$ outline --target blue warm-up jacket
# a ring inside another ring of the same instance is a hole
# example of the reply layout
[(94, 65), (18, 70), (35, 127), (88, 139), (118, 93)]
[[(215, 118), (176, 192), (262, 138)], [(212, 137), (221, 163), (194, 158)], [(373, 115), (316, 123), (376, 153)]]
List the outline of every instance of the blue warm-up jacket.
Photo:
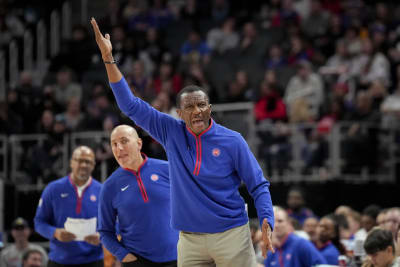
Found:
[(329, 241), (328, 243), (319, 248), (317, 248), (325, 259), (326, 259), (327, 263), (331, 265), (338, 265), (338, 261), (340, 253), (339, 251), (333, 243)]
[(286, 240), (280, 248), (275, 248), (275, 253), (268, 252), (267, 258), (264, 263), (266, 267), (310, 267), (315, 266), (321, 264), (326, 264), (326, 261), (320, 253), (311, 242), (307, 240), (292, 233), (290, 233)]
[(218, 124), (212, 120), (209, 127), (197, 136), (185, 125), (184, 121), (176, 119), (151, 107), (149, 104), (134, 96), (124, 78), (120, 82), (110, 84), (120, 109), (137, 124), (144, 129), (164, 147), (168, 157), (171, 186), (171, 201), (172, 225), (175, 229), (183, 231), (207, 233), (217, 233), (246, 224), (248, 220), (244, 201), (237, 190), (243, 180), (255, 203), (260, 223), (266, 218), (272, 229), (274, 224), (273, 209), (269, 189), (269, 182), (264, 178), (261, 168), (241, 135)]
[(71, 180), (69, 176), (66, 176), (48, 184), (43, 192), (37, 208), (34, 220), (35, 230), (44, 237), (50, 240), (50, 248), (49, 259), (60, 264), (82, 264), (97, 261), (103, 259), (103, 253), (101, 245), (95, 246), (83, 241), (61, 242), (54, 238), (54, 233), (57, 228), (64, 228), (64, 224), (68, 217), (73, 218), (78, 218), (89, 219), (95, 217), (97, 218), (98, 212), (98, 200), (101, 188), (101, 184), (92, 177), (90, 183), (84, 190), (80, 199), (78, 196), (76, 187)]
[[(178, 232), (171, 228), (170, 221), (171, 216), (170, 211), (170, 188), (168, 172), (168, 163), (165, 161), (144, 157), (144, 161), (137, 172), (128, 169), (118, 168), (105, 182), (100, 194), (98, 231), (100, 232), (102, 242), (107, 249), (121, 261), (129, 253), (134, 253), (154, 262), (165, 262), (177, 260), (177, 250)], [(118, 241), (116, 231), (121, 235), (121, 241)], [(118, 225), (116, 230), (116, 224), (118, 220)]]

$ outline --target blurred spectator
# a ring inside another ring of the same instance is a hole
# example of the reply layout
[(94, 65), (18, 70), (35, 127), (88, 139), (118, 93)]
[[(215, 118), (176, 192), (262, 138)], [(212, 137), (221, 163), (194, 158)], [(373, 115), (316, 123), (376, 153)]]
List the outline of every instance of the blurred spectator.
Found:
[(391, 232), (380, 228), (374, 228), (368, 235), (364, 244), (364, 248), (369, 257), (368, 261), (372, 263), (374, 267), (380, 267), (389, 266), (396, 267), (400, 266), (400, 258), (396, 257), (396, 253), (395, 244)]
[(158, 77), (154, 78), (153, 85), (156, 92), (158, 95), (161, 91), (165, 91), (167, 92), (173, 96), (177, 94), (182, 88), (182, 82), (183, 84), (182, 78), (179, 74), (175, 72), (174, 68), (171, 62), (169, 62), (165, 61), (160, 64)]
[(51, 134), (53, 130), (54, 120), (54, 113), (50, 110), (47, 109), (43, 111), (40, 121), (37, 123), (35, 132), (38, 133), (47, 134)]
[(170, 115), (175, 118), (179, 118), (178, 114), (176, 112), (176, 108), (174, 104), (173, 103), (172, 99), (168, 93), (168, 91), (161, 91), (157, 96), (152, 102), (151, 105), (156, 109), (160, 111)]
[(326, 75), (327, 81), (331, 83), (334, 82), (346, 82), (349, 78), (349, 71), (351, 67), (351, 61), (346, 45), (343, 41), (339, 40), (336, 44), (336, 51), (334, 55), (329, 58), (327, 62), (324, 66), (320, 68), (319, 72), (324, 75)]
[(44, 258), (41, 252), (42, 251), (40, 251), (36, 249), (29, 249), (23, 254), (22, 259), (22, 263), (21, 267), (38, 267), (45, 266), (44, 262)]
[(203, 63), (207, 64), (209, 62), (210, 58), (210, 49), (207, 44), (206, 42), (201, 39), (200, 32), (194, 29), (192, 29), (189, 33), (187, 39), (183, 44), (181, 48), (181, 55), (183, 62), (192, 63)]
[(216, 24), (220, 24), (227, 18), (230, 13), (230, 1), (226, 0), (213, 0), (212, 2), (211, 15), (214, 23)]
[(347, 28), (344, 34), (343, 41), (345, 44), (349, 53), (351, 56), (355, 56), (359, 55), (362, 51), (363, 50), (363, 46), (362, 41), (359, 35), (359, 29), (355, 27), (351, 27)]
[[(398, 129), (398, 127), (400, 123), (400, 82), (393, 94), (389, 95), (385, 97), (382, 104), (380, 108), (380, 110), (382, 114), (382, 126), (385, 128), (391, 128)], [(400, 64), (398, 68), (398, 72), (400, 69)]]
[(214, 28), (209, 31), (207, 35), (207, 44), (211, 50), (221, 54), (231, 49), (236, 48), (239, 42), (239, 36), (235, 29), (235, 18), (229, 17), (224, 21), (220, 27)]
[(71, 97), (67, 102), (67, 107), (65, 112), (57, 115), (61, 117), (59, 118), (65, 122), (66, 130), (69, 132), (73, 132), (78, 130), (78, 127), (84, 119), (85, 116), (83, 112), (82, 114), (81, 107), (81, 101), (79, 98), (75, 97)]
[(127, 28), (130, 33), (143, 34), (150, 28), (157, 26), (156, 19), (149, 11), (149, 5), (147, 1), (130, 0), (124, 10), (123, 13), (127, 21)]
[(271, 23), (273, 27), (283, 27), (287, 26), (291, 24), (299, 24), (301, 19), (299, 15), (294, 8), (292, 0), (282, 0), (281, 3), (281, 7), (278, 13), (273, 17), (272, 16), (272, 21)]
[(319, 116), (319, 110), (323, 100), (324, 94), (324, 88), (320, 76), (312, 71), (312, 67), (310, 63), (306, 61), (301, 61), (298, 65), (297, 74), (291, 78), (287, 86), (285, 93), (285, 102), (290, 112), (294, 109), (297, 100), (305, 101), (304, 107), (310, 114), (313, 119), (317, 119)]
[(370, 39), (365, 39), (362, 43), (362, 54), (353, 59), (352, 68), (350, 71), (352, 75), (359, 79), (359, 83), (364, 87), (379, 79), (385, 86), (389, 86), (389, 74), (390, 68), (389, 62), (385, 55), (380, 52), (375, 50)]
[(144, 99), (149, 99), (153, 97), (154, 97), (154, 92), (151, 87), (152, 86), (150, 76), (146, 73), (145, 68), (144, 62), (140, 60), (138, 60), (133, 63), (133, 67), (131, 73), (126, 77), (128, 83), (131, 87), (135, 88), (135, 93), (137, 93), (139, 97), (143, 98)]
[(168, 0), (154, 0), (149, 12), (150, 12), (151, 17), (153, 17), (155, 21), (155, 24), (158, 29), (162, 29), (168, 27), (169, 23), (173, 20), (173, 15), (171, 11), (169, 9), (167, 5)]
[(308, 217), (308, 218), (304, 220), (303, 227), (303, 231), (307, 233), (309, 237), (311, 242), (316, 243), (318, 239), (317, 226), (318, 228), (319, 220), (315, 217)]
[(288, 64), (291, 65), (296, 65), (297, 63), (301, 64), (302, 62), (311, 61), (313, 54), (313, 50), (307, 47), (306, 48), (304, 41), (298, 36), (294, 36), (290, 38), (290, 47), (288, 57)]
[[(93, 43), (90, 39), (87, 29), (84, 25), (78, 25), (73, 26), (72, 30), (71, 39), (61, 41), (60, 53), (56, 57), (52, 59), (50, 69), (51, 71), (55, 70), (63, 72), (64, 75), (68, 75), (64, 72), (73, 72), (71, 71), (73, 70), (77, 80), (80, 80), (82, 76), (85, 72), (90, 66), (92, 58), (96, 51)], [(66, 84), (60, 84), (61, 87), (66, 86)], [(57, 99), (60, 100), (57, 93), (56, 92)], [(61, 78), (57, 77), (59, 83)], [(68, 79), (65, 77), (61, 79)]]
[(380, 118), (380, 114), (372, 109), (372, 102), (370, 97), (366, 92), (360, 91), (357, 95), (355, 111), (349, 115), (346, 119), (352, 122), (347, 132), (347, 136), (344, 141), (343, 148), (344, 155), (346, 162), (344, 173), (359, 173), (362, 167), (367, 168), (371, 172), (376, 171), (378, 142), (377, 137), (377, 129)]
[(399, 230), (400, 230), (400, 208), (396, 207), (393, 207), (388, 210), (385, 216), (385, 220), (384, 229), (386, 229), (390, 231), (391, 232), (394, 239), (395, 240), (397, 239), (397, 235)]
[(339, 235), (339, 224), (337, 221), (336, 215), (332, 214), (329, 214), (320, 219), (317, 231), (318, 238), (315, 244), (318, 249), (326, 260), (328, 264), (333, 265), (338, 265), (338, 259), (339, 255), (346, 255), (346, 249), (341, 243)]
[(23, 121), (21, 117), (8, 108), (8, 104), (4, 101), (0, 101), (0, 133), (9, 135), (12, 134), (18, 134), (22, 133), (23, 129)]
[(278, 120), (282, 120), (282, 121), (286, 119), (286, 108), (285, 104), (279, 94), (272, 85), (271, 85), (266, 81), (262, 81), (260, 87), (260, 96), (255, 104), (254, 108), (255, 118), (257, 122), (267, 119), (274, 121)]
[(288, 63), (287, 61), (282, 54), (282, 51), (280, 46), (276, 44), (275, 44), (270, 47), (267, 60), (266, 61), (266, 65), (265, 65), (267, 69), (274, 69), (286, 66)]
[(46, 251), (42, 247), (29, 242), (29, 238), (31, 234), (31, 230), (28, 223), (24, 218), (18, 217), (13, 221), (11, 229), (11, 234), (13, 238), (15, 243), (7, 246), (1, 251), (0, 264), (3, 267), (18, 267), (22, 265), (23, 261), (23, 256), (26, 251), (31, 250), (36, 250), (40, 252), (42, 257), (42, 265), (43, 267), (47, 265), (47, 260), (48, 260)]
[(73, 74), (72, 70), (66, 67), (62, 67), (57, 73), (57, 79), (56, 84), (53, 85), (53, 89), (55, 98), (58, 104), (59, 104), (65, 108), (69, 100), (73, 97), (81, 98), (82, 96), (82, 90), (81, 86), (73, 81)]
[(305, 193), (303, 189), (299, 187), (291, 187), (288, 192), (287, 197), (287, 205), (288, 207), (287, 212), (289, 216), (297, 220), (300, 224), (302, 226), (304, 222), (307, 218), (312, 217), (314, 216), (313, 211), (306, 207), (305, 197)]
[(235, 75), (235, 79), (228, 84), (226, 100), (225, 101), (229, 103), (234, 102), (243, 102), (251, 100), (253, 97), (253, 89), (250, 87), (248, 75), (246, 71), (244, 70), (238, 70)]
[(171, 58), (172, 56), (165, 45), (164, 45), (160, 35), (160, 32), (155, 28), (151, 28), (147, 30), (146, 37), (144, 44), (142, 48), (142, 53), (145, 53), (147, 58), (152, 61), (153, 64), (157, 65), (164, 60), (172, 60)]
[(253, 49), (256, 43), (259, 38), (259, 35), (255, 25), (253, 22), (246, 22), (243, 26), (242, 31), (242, 35), (240, 43), (240, 50), (245, 51), (243, 50)]
[(386, 218), (386, 216), (389, 210), (387, 207), (386, 209), (382, 209), (379, 213), (376, 219), (377, 226), (382, 227), (380, 228), (385, 228)]
[(302, 24), (302, 28), (308, 38), (313, 38), (321, 36), (325, 34), (326, 33), (329, 26), (330, 18), (330, 14), (322, 8), (320, 0), (311, 0), (310, 14), (309, 17), (304, 20)]
[(275, 228), (272, 234), (275, 249), (275, 253), (268, 252), (268, 256), (264, 263), (266, 267), (275, 266), (275, 264), (279, 262), (280, 266), (292, 266), (307, 267), (326, 263), (325, 260), (317, 249), (313, 246), (311, 242), (301, 237), (295, 235), (287, 213), (281, 208), (274, 208), (275, 218)]

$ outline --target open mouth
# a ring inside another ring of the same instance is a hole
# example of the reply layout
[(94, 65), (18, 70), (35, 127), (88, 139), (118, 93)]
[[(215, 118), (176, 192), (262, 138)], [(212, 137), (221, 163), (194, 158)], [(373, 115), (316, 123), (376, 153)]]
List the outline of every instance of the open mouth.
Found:
[(192, 125), (195, 127), (201, 126), (204, 125), (204, 121), (201, 119), (195, 119), (192, 121)]

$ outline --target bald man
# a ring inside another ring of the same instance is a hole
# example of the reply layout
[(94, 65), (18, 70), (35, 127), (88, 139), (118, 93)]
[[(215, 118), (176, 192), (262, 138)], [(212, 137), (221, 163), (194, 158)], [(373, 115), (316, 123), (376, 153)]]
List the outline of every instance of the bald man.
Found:
[[(99, 223), (99, 230), (102, 242), (107, 249), (121, 261), (123, 266), (134, 266), (145, 267), (162, 266), (169, 267), (176, 266), (178, 233), (170, 224), (170, 186), (168, 165), (166, 161), (149, 158), (141, 152), (142, 142), (135, 129), (127, 125), (120, 125), (113, 130), (110, 138), (113, 154), (120, 166), (105, 182), (100, 194)], [(117, 240), (116, 225), (121, 236), (121, 241)]]
[(63, 177), (48, 184), (44, 190), (38, 205), (34, 221), (35, 225), (35, 230), (44, 237), (50, 240), (50, 249), (48, 266), (52, 267), (67, 266), (99, 267), (103, 265), (103, 254), (98, 233), (87, 235), (81, 238), (70, 232), (65, 229), (64, 225), (67, 220), (74, 219), (81, 219), (82, 222), (89, 222), (90, 219), (97, 218), (98, 212), (98, 201), (101, 188), (101, 184), (91, 177), (95, 164), (95, 158), (93, 150), (86, 146), (79, 146), (73, 152), (70, 162), (71, 171), (69, 175)]

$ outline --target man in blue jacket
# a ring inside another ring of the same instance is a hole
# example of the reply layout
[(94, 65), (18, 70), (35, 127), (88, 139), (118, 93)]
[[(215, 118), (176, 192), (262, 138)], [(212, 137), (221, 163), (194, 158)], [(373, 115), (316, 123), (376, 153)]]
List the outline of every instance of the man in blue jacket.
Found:
[(293, 233), (293, 228), (290, 222), (288, 214), (285, 210), (279, 207), (276, 207), (275, 212), (275, 227), (273, 235), (276, 252), (269, 255), (265, 261), (265, 267), (310, 267), (327, 263), (321, 254), (310, 241), (298, 236)]
[(49, 183), (43, 192), (37, 208), (34, 220), (35, 226), (35, 230), (44, 237), (50, 240), (49, 267), (71, 266), (96, 267), (103, 266), (103, 253), (98, 232), (84, 236), (83, 240), (75, 240), (77, 237), (74, 233), (67, 231), (64, 227), (66, 221), (74, 221), (70, 219), (82, 219), (83, 223), (88, 222), (94, 218), (97, 220), (98, 210), (98, 200), (101, 188), (101, 184), (90, 176), (95, 166), (95, 157), (92, 149), (86, 146), (79, 146), (73, 152), (70, 163), (71, 171), (69, 175)]
[[(114, 156), (120, 166), (105, 182), (100, 194), (99, 215), (99, 230), (102, 242), (107, 249), (121, 261), (123, 266), (149, 267), (176, 266), (177, 252), (178, 232), (170, 227), (170, 184), (168, 172), (168, 162), (150, 158), (141, 153), (142, 142), (135, 129), (127, 125), (119, 125), (111, 133), (111, 145)], [(121, 236), (121, 241), (117, 240), (116, 226)]]
[(112, 47), (109, 34), (102, 35), (95, 20), (91, 21), (106, 69), (109, 81), (120, 109), (138, 125), (144, 129), (164, 147), (168, 156), (171, 188), (171, 219), (172, 227), (180, 231), (178, 246), (178, 266), (256, 266), (255, 254), (252, 245), (245, 204), (238, 191), (241, 181), (245, 183), (255, 202), (264, 240), (263, 255), (269, 250), (273, 250), (271, 243), (271, 230), (273, 229), (274, 219), (271, 199), (269, 191), (269, 183), (263, 176), (261, 168), (241, 135), (218, 124), (210, 118), (211, 108), (208, 97), (200, 87), (190, 86), (183, 89), (177, 96), (178, 114), (182, 120), (177, 120), (152, 108), (149, 104), (134, 96), (112, 57)]

